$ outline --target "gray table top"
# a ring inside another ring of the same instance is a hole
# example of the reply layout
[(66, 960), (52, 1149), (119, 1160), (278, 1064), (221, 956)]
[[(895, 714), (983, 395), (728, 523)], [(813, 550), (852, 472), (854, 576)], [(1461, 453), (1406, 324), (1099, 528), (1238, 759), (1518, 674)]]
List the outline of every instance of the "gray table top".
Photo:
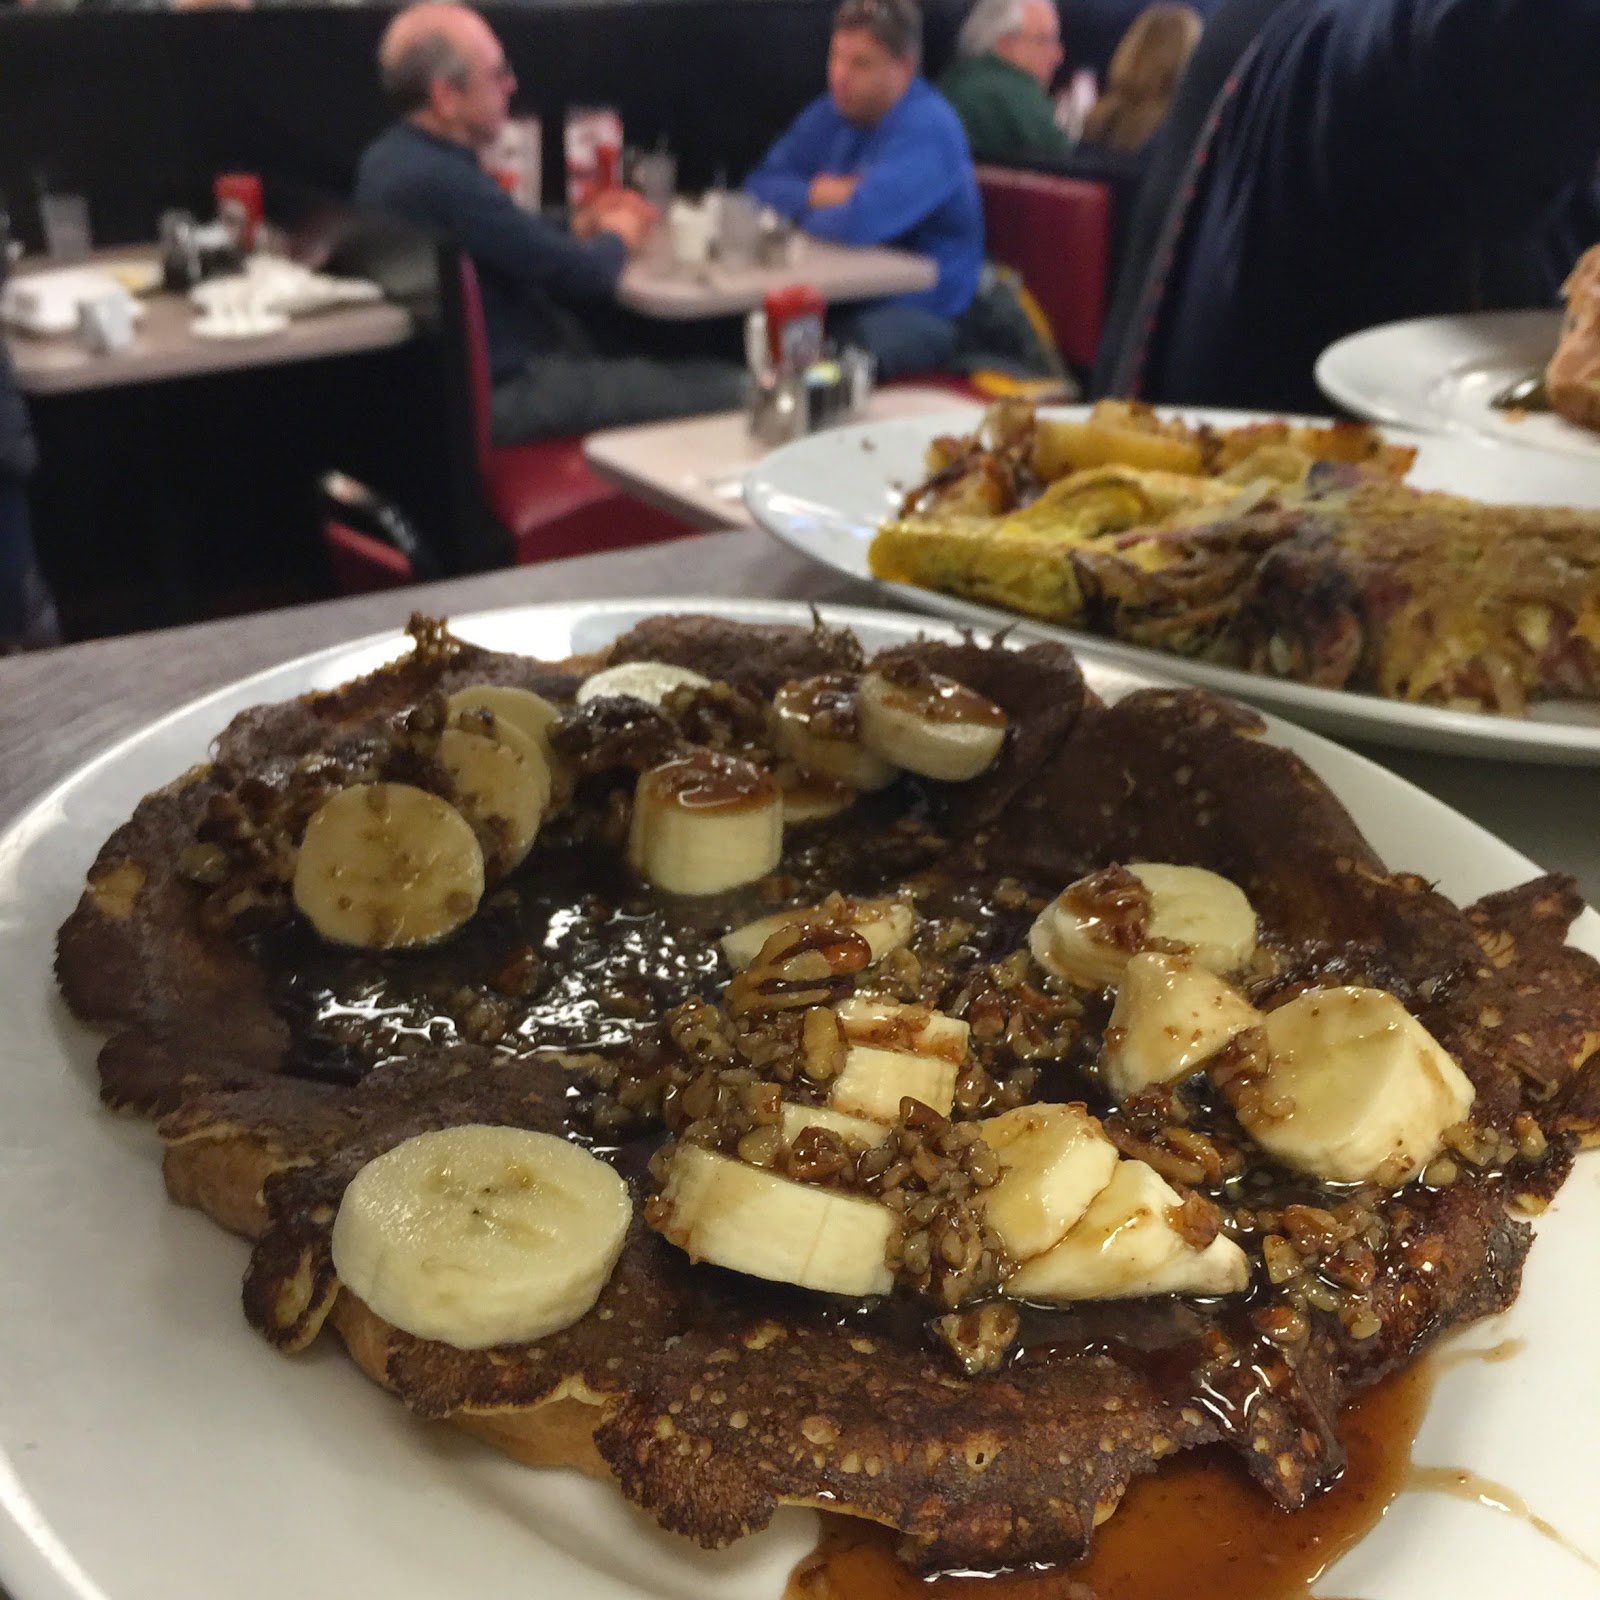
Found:
[[(402, 625), (413, 609), (441, 616), (532, 601), (644, 597), (684, 593), (882, 605), (875, 591), (801, 559), (755, 531), (732, 531), (627, 551), (586, 557), (176, 629), (83, 644), (0, 661), (0, 829), (56, 782), (108, 745), (202, 693), (313, 650)], [(1479, 822), (1545, 867), (1573, 873), (1590, 901), (1600, 901), (1600, 770), (1520, 765), (1357, 746), (1364, 753)]]
[(937, 282), (937, 265), (931, 258), (884, 246), (847, 246), (800, 236), (793, 259), (781, 266), (732, 267), (713, 262), (692, 271), (674, 267), (658, 257), (642, 256), (627, 264), (618, 287), (619, 302), (642, 315), (676, 321), (707, 319), (741, 313), (761, 305), (767, 292), (801, 282), (814, 288), (829, 304), (920, 292)]
[[(110, 353), (93, 353), (73, 334), (38, 337), (10, 330), (5, 334), (20, 388), (34, 396), (74, 393), (294, 363), (385, 348), (406, 341), (415, 330), (409, 313), (388, 302), (343, 307), (292, 320), (282, 330), (260, 337), (218, 340), (197, 336), (191, 329), (197, 311), (183, 295), (159, 292), (142, 297), (143, 313), (128, 347)], [(152, 249), (99, 252), (87, 265), (146, 264), (154, 257)]]

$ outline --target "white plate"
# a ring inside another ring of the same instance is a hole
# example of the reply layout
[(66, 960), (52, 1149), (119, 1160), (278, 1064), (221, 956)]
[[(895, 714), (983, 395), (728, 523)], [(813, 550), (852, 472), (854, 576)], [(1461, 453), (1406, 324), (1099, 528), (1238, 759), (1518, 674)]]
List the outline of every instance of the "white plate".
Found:
[[(1333, 735), (1448, 753), (1571, 765), (1600, 765), (1600, 707), (1571, 702), (1516, 718), (1414, 705), (1350, 691), (1320, 688), (1209, 664), (1037, 620), (935, 591), (872, 579), (866, 553), (881, 520), (895, 512), (904, 491), (923, 480), (925, 447), (940, 434), (971, 432), (976, 414), (970, 409), (944, 415), (865, 423), (808, 436), (773, 452), (745, 474), (745, 501), (756, 521), (793, 549), (850, 577), (870, 582), (900, 604), (989, 627), (1009, 626), (1140, 668), (1211, 687)], [(1407, 482), (1494, 502), (1568, 505), (1600, 509), (1600, 471), (1573, 458), (1437, 436), (1394, 434), (1419, 450)], [(1262, 419), (1258, 414), (1182, 407), (1174, 414), (1223, 428)], [(1086, 407), (1047, 408), (1049, 416), (1086, 417)]]
[(1377, 326), (1345, 337), (1323, 350), (1314, 369), (1318, 385), (1327, 396), (1356, 414), (1384, 423), (1479, 437), (1497, 442), (1568, 452), (1600, 464), (1600, 435), (1548, 412), (1506, 413), (1489, 402), (1514, 382), (1545, 366), (1554, 352), (1562, 318), (1559, 310), (1531, 310), (1423, 318)]
[[(295, 660), (192, 704), (113, 748), (43, 798), (0, 839), (0, 1006), (8, 1042), (0, 1090), (0, 1578), (13, 1600), (346, 1600), (352, 1594), (394, 1600), (529, 1600), (779, 1600), (787, 1573), (815, 1539), (812, 1514), (794, 1511), (734, 1550), (709, 1555), (659, 1531), (610, 1490), (574, 1475), (525, 1469), (441, 1424), (420, 1424), (363, 1378), (328, 1337), (308, 1357), (286, 1361), (246, 1326), (237, 1303), (246, 1245), (163, 1197), (154, 1135), (96, 1108), (93, 1034), (69, 1018), (50, 979), (53, 939), (100, 844), (143, 795), (205, 756), (209, 740), (240, 707), (333, 685), (399, 652), (398, 634)], [(1536, 1512), (1600, 1557), (1594, 1509), (1600, 1482), (1600, 1370), (1591, 1348), (1600, 1313), (1592, 1240), (1600, 1236), (1600, 1158), (1586, 1158), (1540, 1227), (1521, 1298), (1507, 1315), (1464, 1335), (1471, 1346), (1527, 1341), (1505, 1365), (1467, 1362), (1444, 1376), (1417, 1445), (1417, 1461), (1479, 1471), (1524, 1496)], [(1372, 1600), (1483, 1600), (1511, 1593), (1600, 1598), (1600, 1577), (1526, 1523), (1444, 1495), (1404, 1495), (1322, 1589)], [(1280, 723), (1271, 736), (1299, 751), (1345, 799), (1381, 852), (1465, 900), (1524, 879), (1530, 863), (1469, 822), (1365, 760)], [(458, 620), (460, 632), (487, 645), (555, 657), (595, 648), (645, 614), (689, 608), (763, 621), (809, 621), (805, 607), (703, 599), (527, 607)], [(833, 611), (873, 646), (950, 628), (868, 611)], [(1105, 663), (1086, 663), (1094, 687), (1111, 697), (1149, 679)], [(1586, 915), (1579, 942), (1600, 952), (1600, 919)]]

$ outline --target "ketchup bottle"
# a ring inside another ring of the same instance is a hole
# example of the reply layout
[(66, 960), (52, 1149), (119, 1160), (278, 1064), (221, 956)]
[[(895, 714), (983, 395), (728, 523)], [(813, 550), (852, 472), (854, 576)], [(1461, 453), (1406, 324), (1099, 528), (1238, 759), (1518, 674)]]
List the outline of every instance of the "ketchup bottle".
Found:
[(799, 372), (821, 358), (823, 346), (823, 325), (826, 305), (818, 291), (808, 285), (793, 285), (771, 291), (765, 296), (764, 305), (769, 355), (773, 369), (781, 373)]

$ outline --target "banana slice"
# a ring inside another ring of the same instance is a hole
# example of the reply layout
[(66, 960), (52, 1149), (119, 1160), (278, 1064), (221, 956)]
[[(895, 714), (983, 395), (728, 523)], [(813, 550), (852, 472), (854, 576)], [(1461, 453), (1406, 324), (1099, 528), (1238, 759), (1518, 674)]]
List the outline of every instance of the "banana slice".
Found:
[(1173, 1260), (1153, 1281), (1148, 1293), (1173, 1293), (1211, 1296), (1237, 1293), (1248, 1287), (1250, 1270), (1248, 1259), (1238, 1245), (1224, 1235), (1220, 1234), (1200, 1252), (1187, 1251)]
[(797, 924), (831, 926), (850, 929), (865, 938), (871, 948), (873, 963), (910, 941), (914, 920), (913, 907), (904, 900), (839, 898), (821, 905), (801, 907), (775, 913), (730, 931), (719, 943), (730, 966), (741, 971), (753, 962), (768, 939), (780, 929)]
[(417, 1135), (362, 1167), (344, 1193), (332, 1230), (332, 1256), (340, 1281), (379, 1316), (408, 1333), (470, 1350), (533, 1341), (570, 1325), (592, 1308), (620, 1255), (633, 1210), (627, 1184), (608, 1164), (562, 1138), (518, 1128), (473, 1124)]
[(1245, 893), (1230, 880), (1203, 868), (1137, 861), (1128, 867), (1146, 886), (1153, 898), (1149, 938), (1183, 944), (1199, 965), (1219, 974), (1241, 971), (1253, 956), (1257, 945), (1257, 918)]
[(1020, 1107), (977, 1123), (979, 1134), (999, 1158), (1003, 1174), (984, 1196), (986, 1215), (1013, 1260), (1021, 1263), (1052, 1248), (1067, 1234), (1109, 1182), (1120, 1158), (1117, 1149), (1083, 1104), (1040, 1104)]
[(948, 1117), (953, 1105), (958, 1066), (948, 1058), (856, 1045), (847, 1049), (844, 1066), (831, 1085), (830, 1104), (836, 1110), (888, 1124), (899, 1120), (901, 1100), (908, 1095)]
[(512, 742), (448, 726), (438, 737), (438, 761), (449, 777), (454, 802), (481, 836), (488, 841), (486, 866), (494, 876), (508, 872), (525, 858), (535, 839), (551, 794), (551, 770), (536, 747), (518, 732)]
[(834, 1008), (847, 1042), (944, 1058), (959, 1065), (965, 1063), (971, 1030), (965, 1021), (933, 1010), (925, 1005), (911, 1005), (852, 995)]
[(848, 1145), (870, 1148), (881, 1142), (887, 1131), (883, 1124), (868, 1118), (849, 1115), (824, 1107), (785, 1102), (781, 1108), (780, 1131), (785, 1144), (792, 1144), (797, 1137), (809, 1128), (817, 1128), (834, 1133)]
[(798, 1182), (696, 1146), (681, 1146), (672, 1160), (653, 1224), (667, 1239), (691, 1256), (741, 1273), (817, 1291), (857, 1297), (887, 1293), (893, 1284), (885, 1253), (898, 1224), (895, 1214), (877, 1202)]
[(888, 674), (871, 670), (861, 678), (856, 700), (863, 744), (886, 761), (924, 776), (947, 781), (967, 781), (987, 769), (998, 756), (1003, 745), (1009, 720), (1004, 711), (986, 698), (947, 677), (898, 663)]
[(782, 791), (784, 824), (788, 827), (830, 819), (841, 814), (854, 803), (858, 791), (846, 784), (813, 775), (789, 763), (783, 763), (775, 773)]
[(295, 904), (323, 937), (340, 944), (383, 949), (427, 944), (456, 930), (474, 914), (485, 888), (482, 851), (469, 823), (453, 806), (429, 792), (403, 784), (354, 785), (333, 795), (310, 817), (299, 852), (292, 887)]
[(1163, 1293), (1225, 1294), (1239, 1291), (1248, 1285), (1249, 1266), (1241, 1249), (1220, 1235), (1203, 1249), (1194, 1249), (1176, 1230), (1170, 1217), (1182, 1206), (1182, 1199), (1147, 1163), (1121, 1159), (1106, 1184), (1074, 1226), (1055, 1246), (1025, 1262), (1005, 1283), (1005, 1293), (1019, 1298), (1058, 1302), (1135, 1297)]
[(474, 684), (455, 691), (446, 701), (448, 725), (504, 739), (507, 728), (527, 737), (548, 762), (551, 757), (548, 734), (550, 726), (561, 717), (561, 709), (545, 698), (531, 691), (513, 686)]
[(711, 680), (690, 669), (662, 662), (637, 661), (618, 664), (593, 674), (580, 685), (575, 697), (577, 704), (582, 705), (593, 699), (608, 696), (627, 696), (660, 706), (672, 690), (682, 687), (701, 688), (709, 686)]
[(1361, 1182), (1380, 1176), (1397, 1185), (1409, 1180), (1443, 1148), (1442, 1132), (1468, 1115), (1475, 1098), (1475, 1088), (1453, 1059), (1392, 994), (1371, 988), (1341, 987), (1306, 992), (1263, 1018), (1269, 1057), (1258, 1108), (1239, 1108), (1240, 1122), (1259, 1145), (1284, 1163), (1336, 1182)]
[(1238, 991), (1190, 958), (1147, 951), (1133, 956), (1124, 969), (1107, 1029), (1101, 1063), (1101, 1079), (1119, 1102), (1147, 1085), (1180, 1081), (1242, 1030), (1258, 1025), (1262, 1017)]
[(783, 817), (781, 792), (772, 776), (752, 763), (700, 748), (688, 755), (648, 770), (639, 777), (635, 791), (628, 852), (631, 864), (650, 882), (672, 894), (699, 895), (717, 893), (764, 876), (777, 866), (782, 851)]
[(1093, 989), (1116, 985), (1130, 957), (1153, 941), (1190, 956), (1198, 965), (1222, 975), (1246, 966), (1256, 949), (1256, 917), (1239, 886), (1204, 868), (1141, 862), (1102, 870), (1068, 886), (1036, 919), (1029, 933), (1029, 947), (1040, 964), (1057, 976)]
[(774, 741), (779, 753), (805, 771), (859, 790), (872, 791), (886, 787), (896, 776), (896, 767), (862, 745), (856, 702), (857, 678), (840, 672), (783, 685), (773, 697), (771, 722)]

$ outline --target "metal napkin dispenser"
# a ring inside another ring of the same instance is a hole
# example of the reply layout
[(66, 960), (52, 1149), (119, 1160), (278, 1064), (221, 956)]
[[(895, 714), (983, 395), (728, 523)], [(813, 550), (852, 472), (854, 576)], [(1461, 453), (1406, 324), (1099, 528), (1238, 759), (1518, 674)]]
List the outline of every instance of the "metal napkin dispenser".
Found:
[(873, 391), (875, 364), (870, 354), (850, 346), (835, 357), (825, 357), (795, 371), (770, 370), (753, 375), (749, 419), (751, 435), (770, 447), (785, 443), (809, 433), (855, 419), (863, 414)]

